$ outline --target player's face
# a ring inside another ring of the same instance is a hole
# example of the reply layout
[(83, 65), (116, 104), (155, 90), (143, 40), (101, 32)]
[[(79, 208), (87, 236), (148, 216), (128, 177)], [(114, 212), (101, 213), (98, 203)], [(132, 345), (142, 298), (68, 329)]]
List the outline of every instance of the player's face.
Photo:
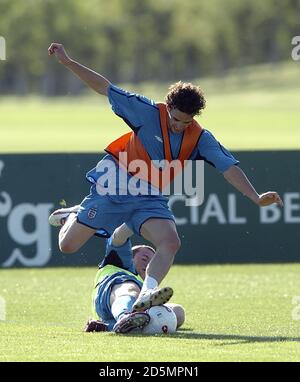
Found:
[(185, 113), (175, 108), (171, 108), (167, 108), (169, 119), (168, 123), (171, 131), (176, 134), (181, 133), (193, 122), (193, 116)]
[(135, 255), (133, 260), (136, 268), (136, 270), (138, 273), (142, 278), (143, 279), (145, 278), (145, 274), (146, 268), (148, 264), (154, 255), (153, 251), (152, 251), (148, 248), (141, 248), (139, 249), (138, 249)]

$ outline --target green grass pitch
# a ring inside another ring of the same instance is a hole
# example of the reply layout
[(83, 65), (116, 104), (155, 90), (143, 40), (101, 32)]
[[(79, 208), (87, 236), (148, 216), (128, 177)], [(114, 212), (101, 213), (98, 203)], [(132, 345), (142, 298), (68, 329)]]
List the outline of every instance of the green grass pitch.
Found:
[(85, 333), (81, 331), (90, 313), (90, 292), (96, 269), (90, 268), (1, 270), (0, 294), (6, 301), (7, 312), (5, 321), (0, 322), (0, 361), (152, 361), (300, 361), (300, 321), (292, 318), (297, 312), (297, 305), (293, 305), (293, 299), (300, 294), (299, 264), (289, 265), (235, 265), (213, 266), (173, 266), (164, 283), (172, 286), (175, 292), (172, 300), (182, 304), (186, 309), (187, 315), (186, 322), (181, 330), (176, 334), (164, 336), (118, 335), (111, 333)]
[[(200, 123), (214, 134), (225, 146), (232, 150), (275, 149), (300, 149), (300, 65), (293, 63), (274, 66), (264, 66), (244, 69), (219, 78), (194, 80), (204, 89), (207, 100), (207, 107), (201, 116), (197, 118)], [(69, 96), (47, 99), (37, 97), (11, 98), (0, 97), (0, 130), (1, 134), (0, 145), (0, 153), (63, 152), (102, 152), (110, 142), (128, 131), (129, 127), (119, 118), (114, 115), (104, 97), (87, 90), (87, 96), (74, 98)], [(170, 84), (144, 84), (139, 86), (123, 85), (126, 89), (143, 94), (158, 101), (163, 99)]]

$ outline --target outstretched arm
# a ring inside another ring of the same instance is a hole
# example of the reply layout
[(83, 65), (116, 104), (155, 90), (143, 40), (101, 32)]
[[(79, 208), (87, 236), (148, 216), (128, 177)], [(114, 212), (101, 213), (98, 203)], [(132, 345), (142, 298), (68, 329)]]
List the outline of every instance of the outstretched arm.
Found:
[(226, 171), (223, 174), (226, 180), (230, 183), (238, 190), (252, 200), (256, 204), (260, 206), (267, 206), (276, 203), (283, 207), (283, 203), (277, 192), (271, 191), (262, 194), (258, 194), (255, 189), (246, 176), (242, 170), (238, 166), (233, 165)]
[(48, 55), (55, 55), (59, 62), (69, 69), (91, 88), (100, 94), (107, 96), (107, 90), (110, 84), (110, 83), (107, 79), (96, 72), (82, 65), (69, 57), (65, 50), (63, 45), (58, 43), (52, 43), (48, 49)]

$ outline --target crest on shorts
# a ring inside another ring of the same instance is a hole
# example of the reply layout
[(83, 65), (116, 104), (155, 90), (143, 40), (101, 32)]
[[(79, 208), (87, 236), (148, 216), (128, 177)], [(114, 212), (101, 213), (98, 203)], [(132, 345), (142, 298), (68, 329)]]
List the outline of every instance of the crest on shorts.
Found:
[(88, 214), (88, 218), (90, 219), (94, 219), (96, 217), (97, 211), (97, 207), (93, 207), (89, 209)]

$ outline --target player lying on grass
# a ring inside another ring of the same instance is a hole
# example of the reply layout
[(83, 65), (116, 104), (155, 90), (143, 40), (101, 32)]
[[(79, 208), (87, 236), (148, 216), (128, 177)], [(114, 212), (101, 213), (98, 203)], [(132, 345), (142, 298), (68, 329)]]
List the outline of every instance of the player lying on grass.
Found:
[[(200, 114), (205, 107), (206, 101), (201, 89), (193, 84), (178, 82), (170, 88), (164, 103), (157, 103), (143, 96), (130, 93), (112, 84), (108, 79), (70, 58), (61, 43), (52, 43), (48, 50), (49, 55), (54, 55), (60, 63), (70, 70), (96, 92), (107, 97), (115, 114), (122, 118), (132, 130), (112, 143), (106, 148), (107, 156), (93, 169), (87, 175), (87, 179), (92, 185), (90, 194), (82, 202), (76, 218), (69, 218), (59, 235), (59, 246), (63, 253), (75, 253), (100, 229), (109, 236), (119, 226), (125, 222), (134, 233), (142, 236), (156, 247), (156, 253), (148, 265), (144, 283), (140, 294), (134, 305), (134, 310), (144, 310), (148, 308), (152, 292), (161, 282), (167, 274), (181, 245), (177, 231), (174, 217), (168, 206), (168, 200), (162, 192), (163, 186), (160, 182), (169, 166), (157, 169), (153, 160), (166, 164), (176, 161), (182, 164), (187, 160), (194, 161), (203, 159), (223, 174), (226, 180), (258, 206), (266, 206), (274, 203), (283, 204), (277, 192), (269, 191), (261, 194), (257, 192), (244, 173), (238, 166), (239, 162), (214, 137), (209, 131), (200, 126), (194, 117)], [(105, 194), (106, 186), (100, 182), (108, 171), (113, 181), (123, 180), (117, 186), (117, 193)], [(142, 160), (146, 167), (147, 177), (134, 166), (135, 170), (131, 171), (129, 166)], [(140, 184), (138, 196), (130, 191), (131, 185)], [(175, 177), (166, 175), (171, 182)], [(104, 194), (100, 193), (100, 187)], [(123, 158), (127, 159), (125, 164)]]
[[(104, 279), (104, 286), (110, 279), (105, 278), (109, 274), (107, 271), (111, 272), (112, 280), (118, 284), (124, 279), (124, 275), (119, 279), (116, 279), (117, 266), (121, 272), (128, 272), (132, 273), (130, 280), (134, 282), (138, 279), (143, 282), (148, 264), (155, 254), (155, 250), (151, 247), (147, 246), (139, 246), (139, 248), (147, 248), (148, 254), (143, 256), (139, 252), (139, 256), (134, 256), (134, 262), (133, 259), (130, 238), (133, 233), (124, 222), (121, 226), (116, 229), (107, 241), (105, 258), (99, 266), (100, 269), (96, 278)], [(61, 231), (65, 229), (66, 221), (76, 220), (78, 209), (81, 207), (78, 205), (71, 208), (64, 208), (56, 211), (49, 216), (49, 223), (56, 227), (62, 227)], [(168, 287), (161, 288), (157, 287), (152, 290), (149, 296), (148, 303), (144, 310), (148, 309), (152, 306), (163, 304), (169, 300), (173, 293), (172, 288)], [(128, 283), (120, 288), (128, 294), (127, 287), (131, 287)], [(142, 315), (132, 315), (128, 318), (133, 318), (147, 317)], [(134, 284), (134, 292), (139, 287)], [(95, 288), (98, 287), (99, 281), (97, 281)], [(127, 301), (133, 302), (133, 297)], [(125, 278), (129, 282), (128, 274)], [(100, 290), (100, 295), (103, 293)], [(112, 293), (112, 298), (115, 296)], [(129, 293), (131, 296), (131, 289)]]
[[(114, 240), (109, 240), (107, 245), (105, 258), (99, 266), (100, 268), (96, 275), (92, 297), (92, 301), (93, 319), (89, 320), (85, 328), (85, 332), (100, 331), (113, 331), (117, 333), (127, 333), (137, 329), (141, 329), (149, 323), (150, 318), (147, 312), (132, 312), (132, 307), (141, 289), (147, 265), (156, 252), (152, 247), (141, 245), (131, 248), (131, 243), (129, 239), (121, 246), (114, 246)], [(152, 296), (152, 306), (161, 305), (167, 302), (173, 293), (172, 288), (162, 288), (161, 291)], [(177, 304), (165, 304), (174, 311), (177, 319), (177, 328), (181, 326), (185, 319), (185, 312), (182, 306)]]

